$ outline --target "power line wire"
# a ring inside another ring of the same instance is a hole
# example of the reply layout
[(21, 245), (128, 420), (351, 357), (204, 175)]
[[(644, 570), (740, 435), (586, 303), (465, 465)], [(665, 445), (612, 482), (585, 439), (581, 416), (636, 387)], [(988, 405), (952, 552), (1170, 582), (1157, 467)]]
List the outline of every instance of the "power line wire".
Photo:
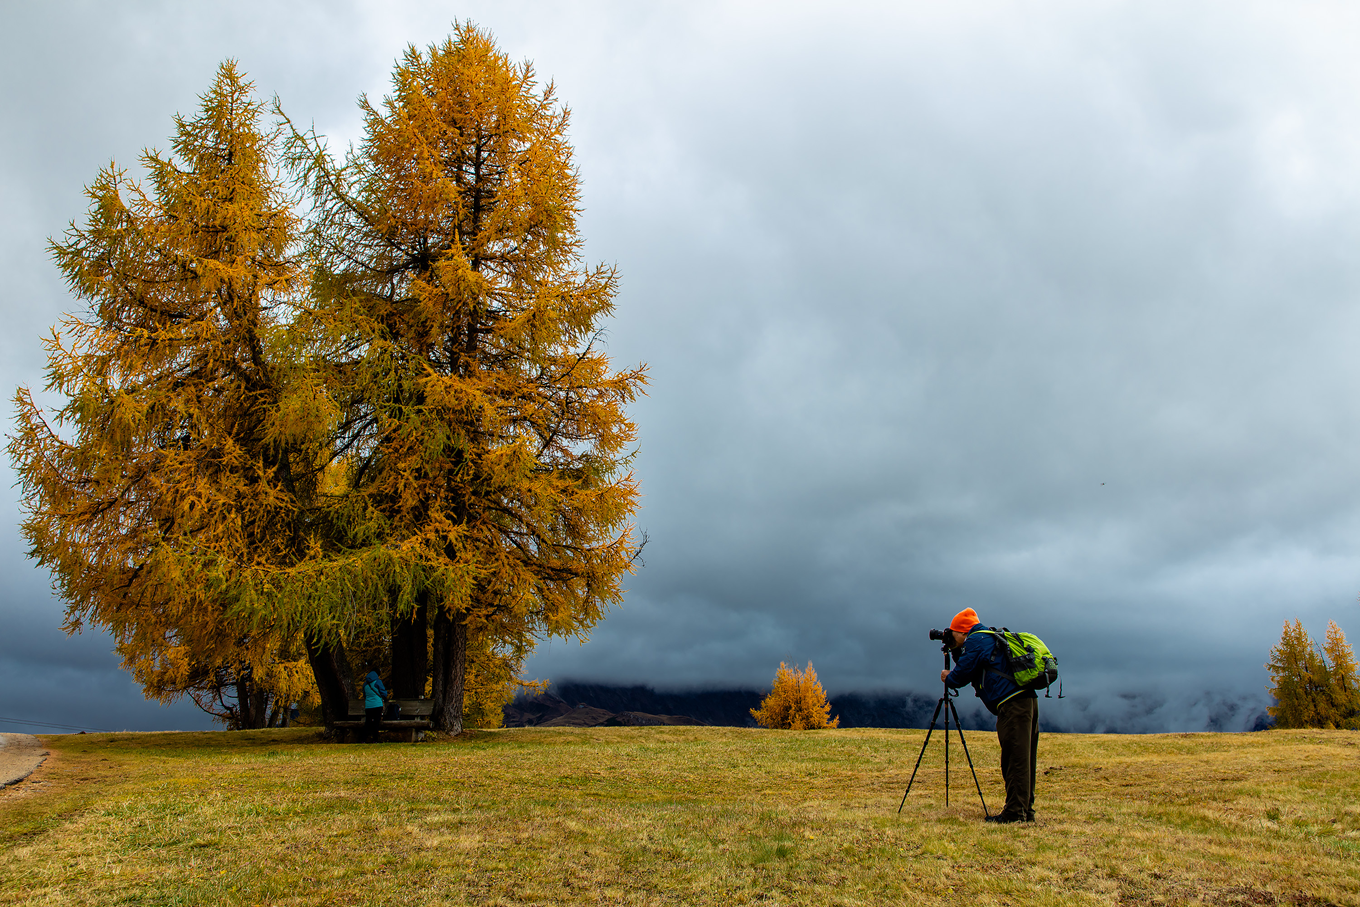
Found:
[(108, 729), (52, 723), (25, 719), (17, 719), (0, 716), (0, 722), (7, 722), (17, 724), (21, 724), (58, 729), (91, 731), (113, 733)]

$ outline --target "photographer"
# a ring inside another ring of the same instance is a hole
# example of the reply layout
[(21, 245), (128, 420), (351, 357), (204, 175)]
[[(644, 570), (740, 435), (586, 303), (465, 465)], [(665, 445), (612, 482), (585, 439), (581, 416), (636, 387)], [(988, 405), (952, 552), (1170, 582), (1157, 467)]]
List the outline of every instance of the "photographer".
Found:
[(1010, 675), (1003, 655), (997, 651), (998, 637), (981, 623), (975, 611), (970, 607), (957, 614), (943, 634), (945, 644), (955, 652), (956, 664), (952, 671), (941, 671), (941, 679), (948, 687), (956, 689), (971, 684), (988, 709), (997, 716), (997, 731), (1001, 752), (1001, 768), (1006, 790), (1006, 805), (999, 814), (988, 817), (988, 821), (1007, 823), (1034, 820), (1033, 804), (1038, 738), (1038, 706), (1035, 691), (1021, 689)]

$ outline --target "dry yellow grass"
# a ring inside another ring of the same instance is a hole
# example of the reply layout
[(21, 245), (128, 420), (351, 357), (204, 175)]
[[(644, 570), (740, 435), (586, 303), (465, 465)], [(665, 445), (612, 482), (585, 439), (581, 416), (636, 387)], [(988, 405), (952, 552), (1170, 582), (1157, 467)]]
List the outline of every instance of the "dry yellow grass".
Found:
[[(26, 905), (702, 904), (835, 905), (870, 904), (1133, 904), (1360, 905), (1360, 733), (1279, 730), (1247, 735), (1044, 736), (1036, 825), (987, 825), (955, 738), (950, 805), (944, 806), (941, 745), (935, 737), (902, 815), (895, 811), (924, 736), (922, 731), (855, 730), (788, 732), (711, 728), (621, 728), (484, 731), (449, 742), (342, 746), (319, 743), (313, 730), (45, 737), (54, 757), (29, 782), (0, 794), (0, 903)], [(1002, 802), (994, 734), (970, 733), (969, 744), (992, 809)]]

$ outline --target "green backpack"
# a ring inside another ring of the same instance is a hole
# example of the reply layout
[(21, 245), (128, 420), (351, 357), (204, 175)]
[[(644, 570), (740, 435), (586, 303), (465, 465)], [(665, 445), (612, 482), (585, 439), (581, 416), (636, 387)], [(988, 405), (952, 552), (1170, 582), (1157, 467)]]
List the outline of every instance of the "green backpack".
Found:
[(1009, 674), (1022, 690), (1045, 690), (1058, 679), (1057, 659), (1040, 639), (1032, 633), (1014, 633), (1003, 627), (999, 632), (994, 629), (981, 631), (995, 635), (1003, 656)]

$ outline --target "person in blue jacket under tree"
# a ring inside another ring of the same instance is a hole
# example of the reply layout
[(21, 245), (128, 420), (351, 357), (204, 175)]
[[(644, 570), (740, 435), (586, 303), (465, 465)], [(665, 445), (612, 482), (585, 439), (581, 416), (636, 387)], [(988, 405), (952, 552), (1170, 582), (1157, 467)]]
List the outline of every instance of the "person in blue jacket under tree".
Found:
[(376, 669), (376, 664), (370, 659), (364, 665), (369, 669), (363, 683), (363, 691), (365, 707), (365, 722), (363, 732), (363, 741), (368, 743), (377, 742), (385, 703), (388, 692)]

